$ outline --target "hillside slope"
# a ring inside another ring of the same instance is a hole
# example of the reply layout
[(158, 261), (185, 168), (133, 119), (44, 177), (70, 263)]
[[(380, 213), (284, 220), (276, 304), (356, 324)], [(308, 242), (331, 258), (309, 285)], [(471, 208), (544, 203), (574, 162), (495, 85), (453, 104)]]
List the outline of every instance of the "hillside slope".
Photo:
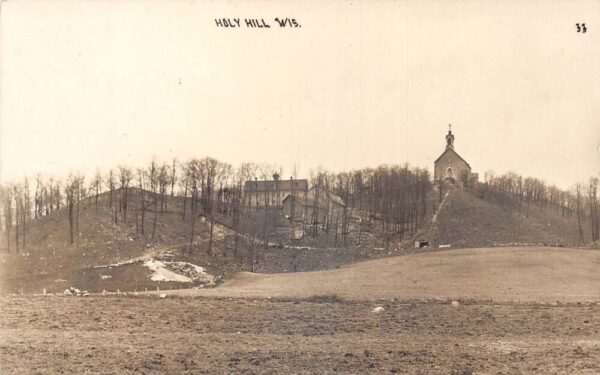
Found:
[[(193, 251), (189, 253), (190, 221), (181, 218), (182, 197), (167, 197), (165, 212), (157, 212), (156, 229), (153, 237), (154, 213), (152, 205), (147, 205), (145, 213), (145, 234), (141, 233), (140, 216), (136, 227), (135, 204), (138, 197), (137, 189), (129, 189), (130, 209), (125, 222), (122, 212), (118, 213), (118, 223), (114, 223), (114, 210), (109, 207), (107, 193), (101, 195), (97, 209), (92, 198), (81, 201), (79, 225), (74, 244), (70, 244), (67, 210), (63, 209), (27, 223), (26, 246), (16, 253), (14, 231), (11, 231), (11, 250), (7, 253), (5, 233), (1, 233), (0, 244), (0, 293), (20, 293), (61, 292), (72, 286), (92, 292), (168, 289), (211, 286), (239, 271), (253, 271), (262, 273), (295, 272), (333, 269), (357, 261), (393, 255), (401, 255), (425, 251), (414, 247), (412, 241), (386, 243), (377, 226), (369, 223), (362, 225), (360, 246), (355, 239), (345, 244), (331, 233), (317, 238), (308, 237), (299, 242), (290, 239), (290, 228), (285, 219), (276, 229), (277, 233), (270, 241), (272, 246), (265, 246), (257, 240), (250, 244), (247, 237), (242, 237), (235, 251), (235, 232), (227, 226), (227, 217), (220, 215), (217, 219), (226, 225), (216, 224), (212, 254), (208, 254), (209, 224), (201, 218), (196, 221)], [(426, 225), (418, 236), (431, 241), (435, 248), (427, 251), (437, 251), (437, 245), (449, 245), (453, 248), (531, 245), (574, 246), (577, 242), (577, 229), (575, 219), (565, 218), (534, 206), (523, 208), (521, 214), (512, 207), (505, 207), (481, 199), (466, 190), (453, 190), (448, 196), (433, 226)], [(168, 271), (180, 272), (183, 268), (184, 275), (174, 275)]]
[[(79, 218), (74, 244), (70, 244), (68, 213), (64, 208), (49, 215), (31, 221), (27, 224), (25, 247), (21, 242), (20, 251), (16, 253), (14, 229), (11, 233), (11, 252), (6, 252), (6, 233), (2, 234), (0, 257), (0, 291), (23, 292), (61, 291), (71, 286), (92, 291), (111, 290), (127, 290), (163, 287), (178, 287), (178, 282), (158, 282), (150, 279), (154, 272), (143, 262), (155, 258), (191, 262), (206, 269), (211, 275), (218, 275), (222, 267), (212, 265), (213, 258), (206, 255), (209, 225), (198, 220), (195, 231), (194, 252), (185, 254), (181, 252), (189, 247), (189, 222), (182, 219), (174, 199), (169, 199), (163, 213), (157, 212), (156, 227), (154, 231), (154, 213), (151, 206), (145, 211), (144, 234), (141, 233), (141, 218), (136, 226), (135, 210), (130, 208), (125, 221), (123, 212), (118, 212), (118, 223), (114, 223), (114, 210), (109, 207), (107, 194), (102, 194), (97, 209), (92, 199), (80, 201)], [(217, 253), (226, 247), (227, 229), (220, 226), (215, 231), (214, 247)], [(131, 207), (137, 196), (136, 189), (130, 189)]]
[[(569, 247), (580, 246), (576, 219), (562, 216), (553, 211), (533, 205), (528, 206), (524, 204), (520, 213), (516, 206), (502, 206), (492, 201), (484, 200), (467, 190), (451, 190), (443, 208), (440, 212), (436, 223), (431, 231), (431, 241), (438, 246), (444, 244), (459, 248), (468, 247), (482, 247), (516, 245), (538, 245), (565, 246)], [(589, 238), (588, 228), (583, 228), (586, 232), (586, 238)]]
[[(139, 197), (137, 188), (129, 188), (129, 209), (126, 222), (122, 212), (118, 212), (118, 223), (114, 222), (114, 208), (109, 208), (109, 193), (101, 193), (97, 209), (93, 199), (82, 200), (80, 205), (79, 226), (75, 234), (75, 243), (70, 245), (68, 213), (64, 208), (47, 216), (29, 221), (27, 225), (25, 245), (16, 253), (14, 229), (10, 233), (10, 253), (6, 248), (6, 233), (0, 233), (0, 293), (21, 293), (61, 292), (71, 286), (92, 292), (139, 291), (212, 285), (238, 271), (273, 272), (307, 271), (334, 268), (356, 261), (387, 255), (388, 250), (353, 246), (332, 248), (334, 236), (330, 234), (328, 241), (309, 237), (299, 241), (290, 241), (287, 220), (280, 220), (284, 226), (275, 228), (288, 234), (277, 240), (274, 235), (267, 248), (257, 237), (251, 244), (248, 235), (239, 236), (239, 249), (235, 250), (235, 231), (229, 228), (229, 218), (217, 212), (212, 253), (208, 254), (210, 224), (201, 216), (195, 221), (194, 251), (188, 252), (190, 239), (189, 198), (187, 202), (186, 220), (182, 220), (183, 197), (166, 197), (166, 207), (164, 212), (157, 211), (156, 229), (153, 236), (154, 214), (152, 199), (148, 200), (145, 212), (145, 233), (141, 234), (141, 210), (138, 214), (136, 231), (136, 202)], [(189, 281), (170, 273), (172, 281), (165, 280), (162, 269), (152, 270), (162, 265), (157, 260), (178, 273), (182, 267), (194, 274), (195, 265), (214, 278), (214, 283), (206, 283), (205, 276)], [(113, 198), (118, 201), (118, 190)], [(314, 247), (319, 241), (323, 246)], [(258, 261), (253, 264), (254, 256)]]

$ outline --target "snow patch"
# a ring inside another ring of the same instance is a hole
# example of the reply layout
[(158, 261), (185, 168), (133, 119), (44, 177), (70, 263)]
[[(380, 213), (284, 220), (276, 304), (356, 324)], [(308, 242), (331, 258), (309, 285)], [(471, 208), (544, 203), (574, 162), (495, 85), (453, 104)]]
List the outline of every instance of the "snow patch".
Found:
[(150, 259), (144, 262), (144, 265), (154, 272), (150, 277), (152, 281), (168, 281), (192, 283), (193, 282), (199, 282), (210, 285), (214, 285), (214, 277), (206, 272), (203, 267), (198, 266), (187, 262), (165, 261)]
[(62, 293), (66, 296), (81, 296), (85, 297), (89, 296), (89, 295), (88, 291), (82, 291), (76, 288), (72, 287), (71, 287), (67, 289)]
[(221, 240), (225, 238), (227, 233), (227, 232), (226, 228), (218, 225), (215, 225), (213, 229), (213, 237), (218, 240)]
[(139, 261), (140, 261), (140, 259), (134, 258), (135, 259), (131, 259), (119, 262), (106, 265), (97, 265), (93, 266), (94, 269), (103, 268), (108, 268), (117, 267), (121, 266), (135, 263)]

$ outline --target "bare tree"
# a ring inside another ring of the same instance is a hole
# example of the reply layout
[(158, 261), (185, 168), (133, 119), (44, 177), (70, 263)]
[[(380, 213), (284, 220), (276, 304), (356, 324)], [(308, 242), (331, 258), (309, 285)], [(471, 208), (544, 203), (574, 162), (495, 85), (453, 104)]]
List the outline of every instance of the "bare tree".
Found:
[(85, 195), (84, 186), (84, 176), (78, 173), (75, 177), (75, 200), (76, 206), (75, 225), (75, 229), (77, 234), (79, 234), (79, 227), (80, 207), (80, 203), (82, 199)]
[(180, 166), (181, 172), (181, 176), (178, 180), (179, 188), (183, 196), (182, 209), (181, 217), (182, 215), (182, 220), (185, 220), (185, 216), (187, 204), (187, 199), (190, 181), (190, 171), (187, 165), (182, 163)]
[(195, 232), (195, 224), (197, 216), (198, 202), (198, 179), (199, 161), (195, 159), (191, 159), (187, 164), (188, 177), (191, 188), (190, 211), (190, 233), (189, 252), (192, 253), (193, 251), (193, 244)]
[(578, 232), (580, 243), (582, 244), (585, 242), (583, 229), (582, 226), (582, 210), (583, 206), (582, 199), (582, 188), (581, 184), (576, 184), (574, 189), (575, 191), (577, 221), (578, 227)]
[(13, 191), (13, 195), (15, 203), (15, 233), (16, 253), (19, 253), (19, 226), (21, 222), (21, 212), (23, 204), (22, 203), (21, 187), (17, 184), (12, 186)]
[(68, 213), (69, 231), (70, 245), (74, 244), (74, 232), (75, 226), (74, 219), (74, 210), (76, 195), (76, 190), (78, 189), (79, 183), (77, 177), (70, 176), (65, 186), (66, 206), (67, 204)]
[(158, 191), (160, 195), (160, 213), (162, 217), (165, 207), (165, 198), (168, 182), (169, 184), (169, 165), (163, 164), (158, 170), (157, 179), (158, 187)]
[(591, 229), (592, 242), (597, 241), (600, 237), (600, 225), (598, 215), (598, 188), (600, 182), (598, 178), (593, 177), (589, 179), (588, 192), (588, 197), (589, 213)]
[(153, 198), (154, 213), (152, 233), (152, 238), (156, 237), (155, 236), (157, 220), (157, 196), (156, 192), (157, 182), (157, 172), (156, 161), (152, 160), (148, 171), (148, 175), (150, 186), (150, 190), (152, 194)]
[(43, 192), (44, 190), (44, 186), (41, 175), (38, 173), (35, 178), (36, 186), (34, 196), (34, 218), (36, 219), (43, 215), (43, 202), (44, 196)]
[(98, 211), (98, 201), (100, 192), (102, 189), (103, 179), (100, 170), (97, 170), (91, 182), (91, 190), (94, 191), (95, 195), (95, 217), (97, 217)]
[[(15, 210), (16, 224), (16, 237), (17, 253), (19, 248), (19, 234), (21, 235), (21, 247), (25, 249), (27, 228), (27, 223), (31, 214), (31, 207), (29, 185), (27, 178), (25, 178), (22, 183), (13, 186), (13, 192), (15, 199), (15, 204), (16, 212)], [(19, 228), (21, 229), (19, 233)]]
[[(275, 192), (275, 188), (270, 184), (268, 180), (277, 173), (277, 168), (268, 164), (263, 164), (258, 167), (258, 172), (263, 180), (265, 181), (264, 198), (264, 216), (262, 216), (262, 236), (263, 248), (266, 249), (269, 243), (272, 230), (272, 225), (274, 220), (274, 216), (271, 207), (271, 202), (275, 202), (273, 195)], [(255, 267), (258, 266), (258, 260), (259, 254), (255, 252), (252, 262), (253, 272)]]
[(220, 162), (212, 158), (206, 157), (199, 161), (199, 173), (202, 190), (202, 203), (205, 214), (210, 219), (209, 242), (207, 251), (210, 256), (212, 254), (214, 227), (214, 206), (215, 194), (214, 196), (215, 187), (219, 185), (222, 180), (226, 177), (230, 170), (230, 166)]
[(176, 183), (177, 179), (177, 174), (176, 176), (177, 170), (177, 161), (174, 157), (172, 160), (171, 170), (170, 168), (171, 175), (170, 178), (171, 189), (171, 193), (170, 194), (172, 198), (174, 195), (174, 187)]
[(123, 216), (123, 222), (125, 223), (127, 222), (128, 200), (128, 190), (130, 183), (133, 178), (133, 173), (131, 169), (120, 165), (119, 170), (120, 187), (121, 203), (120, 205)]
[(12, 227), (13, 221), (13, 189), (10, 185), (8, 186), (2, 187), (1, 193), (2, 203), (2, 208), (4, 219), (4, 224), (6, 236), (7, 244), (7, 251), (10, 252), (10, 232)]
[(112, 169), (108, 171), (108, 176), (107, 180), (109, 189), (109, 207), (111, 208), (113, 207), (112, 202), (113, 204), (113, 194), (115, 187), (115, 179), (114, 174)]
[[(138, 234), (138, 230), (142, 229), (141, 230), (141, 234), (144, 235), (145, 229), (145, 214), (146, 208), (145, 189), (144, 191), (145, 186), (144, 181), (145, 183), (145, 171), (142, 169), (138, 169), (136, 174), (138, 183), (139, 193), (138, 202), (139, 200), (138, 209), (136, 212), (136, 235)], [(137, 216), (137, 211), (141, 211), (141, 215), (140, 229), (137, 225), (138, 221)]]

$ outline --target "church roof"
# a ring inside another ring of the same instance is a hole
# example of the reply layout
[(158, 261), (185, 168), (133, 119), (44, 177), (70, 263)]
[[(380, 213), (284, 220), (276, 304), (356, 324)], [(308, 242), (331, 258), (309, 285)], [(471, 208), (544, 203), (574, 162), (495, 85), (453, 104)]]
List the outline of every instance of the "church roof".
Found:
[(290, 191), (294, 190), (298, 191), (302, 190), (303, 191), (308, 189), (308, 181), (305, 179), (300, 179), (298, 180), (274, 180), (252, 181), (246, 181), (244, 187), (244, 191), (248, 193), (251, 192), (260, 192), (269, 191), (274, 192), (278, 190), (281, 191)]
[(446, 148), (446, 150), (435, 160), (434, 164), (436, 164), (446, 153), (450, 151), (454, 153), (457, 157), (467, 164), (467, 165), (470, 169), (471, 167), (468, 162), (457, 153), (454, 149), (450, 148)]

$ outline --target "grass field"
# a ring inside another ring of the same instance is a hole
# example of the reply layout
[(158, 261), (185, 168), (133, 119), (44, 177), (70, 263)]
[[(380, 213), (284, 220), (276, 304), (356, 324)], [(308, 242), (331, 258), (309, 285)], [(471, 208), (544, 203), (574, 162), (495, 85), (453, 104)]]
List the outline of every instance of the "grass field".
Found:
[(579, 302), (600, 301), (600, 251), (591, 250), (543, 247), (460, 249), (384, 258), (357, 263), (333, 270), (280, 274), (264, 274), (240, 273), (217, 288), (209, 290), (191, 290), (173, 291), (174, 294), (237, 297), (291, 297), (304, 298), (312, 295), (327, 294), (336, 294), (344, 298), (358, 300), (374, 298), (386, 298), (407, 299), (424, 298), (488, 300), (506, 302)]

